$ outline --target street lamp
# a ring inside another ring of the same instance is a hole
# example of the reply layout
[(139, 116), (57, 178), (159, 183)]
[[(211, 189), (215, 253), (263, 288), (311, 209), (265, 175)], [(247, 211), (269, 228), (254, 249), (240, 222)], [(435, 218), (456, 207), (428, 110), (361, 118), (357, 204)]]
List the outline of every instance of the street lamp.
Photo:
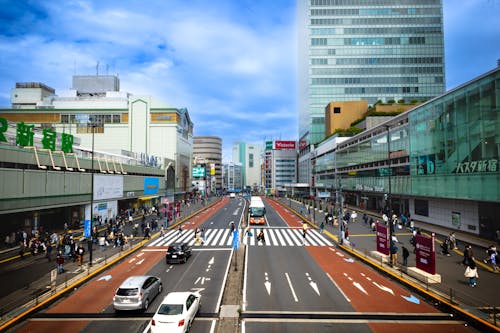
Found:
[(92, 115), (89, 119), (89, 124), (91, 128), (92, 132), (92, 140), (91, 163), (91, 189), (90, 212), (90, 236), (88, 240), (89, 258), (89, 267), (93, 266), (92, 265), (93, 255), (93, 239), (92, 235), (93, 229), (93, 215), (94, 193), (94, 138), (96, 123), (96, 121)]
[(338, 171), (337, 166), (337, 159), (338, 153), (336, 150), (334, 159), (335, 175), (334, 175), (336, 182), (336, 207), (338, 207), (337, 212), (337, 219), (339, 226), (339, 244), (343, 244), (343, 238), (344, 234), (343, 225), (344, 224), (343, 217), (343, 210), (341, 183), (341, 177)]
[(392, 218), (392, 208), (391, 185), (391, 179), (392, 171), (391, 167), (390, 144), (390, 125), (385, 125), (387, 132), (387, 147), (388, 169), (388, 188), (386, 201), (388, 205), (388, 212), (389, 230), (390, 248), (389, 252), (391, 257), (391, 266), (395, 266), (392, 260), (392, 253), (394, 244), (393, 242), (394, 224)]

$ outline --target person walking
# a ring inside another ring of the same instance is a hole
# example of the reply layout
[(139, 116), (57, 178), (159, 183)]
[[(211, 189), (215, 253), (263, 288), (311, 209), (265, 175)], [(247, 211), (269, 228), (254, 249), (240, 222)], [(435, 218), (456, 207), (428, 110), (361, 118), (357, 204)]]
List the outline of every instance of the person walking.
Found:
[(306, 244), (307, 239), (306, 238), (308, 227), (306, 222), (303, 222), (303, 228), (302, 226), (303, 232), (303, 245), (307, 245)]
[(57, 270), (58, 274), (60, 274), (64, 272), (63, 263), (64, 265), (64, 257), (61, 251), (59, 251), (56, 258)]
[(474, 261), (472, 259), (468, 264), (464, 273), (464, 276), (469, 279), (469, 286), (474, 287), (477, 285), (477, 279), (479, 276), (478, 277), (477, 267)]
[(322, 234), (324, 232), (325, 224), (324, 222), (321, 222), (320, 227), (320, 233)]
[(408, 266), (408, 258), (410, 254), (408, 249), (406, 248), (404, 244), (402, 246), (402, 250), (403, 264), (404, 266)]
[(80, 243), (77, 249), (78, 266), (81, 266), (83, 263), (83, 258), (85, 251), (85, 250), (82, 244)]
[(474, 261), (473, 256), (472, 246), (467, 244), (465, 247), (463, 256), (463, 262), (462, 260), (463, 265), (468, 265), (469, 263)]

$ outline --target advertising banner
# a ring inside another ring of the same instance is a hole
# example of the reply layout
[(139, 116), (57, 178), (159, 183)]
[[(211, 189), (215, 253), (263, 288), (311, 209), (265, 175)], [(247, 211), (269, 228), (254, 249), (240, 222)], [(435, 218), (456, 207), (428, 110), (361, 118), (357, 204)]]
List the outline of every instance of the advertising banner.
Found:
[(390, 244), (389, 233), (389, 229), (388, 227), (377, 222), (376, 225), (376, 233), (377, 251), (383, 254), (388, 255), (390, 254)]
[(99, 200), (115, 198), (121, 198), (123, 195), (123, 176), (119, 176), (103, 175), (94, 174), (94, 200)]
[(434, 232), (430, 238), (419, 234), (415, 235), (416, 259), (416, 267), (430, 274), (436, 274), (435, 261), (435, 237)]
[(278, 150), (296, 149), (296, 142), (294, 141), (277, 141), (279, 140), (275, 141), (275, 149)]
[(144, 180), (144, 193), (145, 195), (149, 195), (158, 194), (159, 188), (159, 178), (147, 177), (145, 177)]

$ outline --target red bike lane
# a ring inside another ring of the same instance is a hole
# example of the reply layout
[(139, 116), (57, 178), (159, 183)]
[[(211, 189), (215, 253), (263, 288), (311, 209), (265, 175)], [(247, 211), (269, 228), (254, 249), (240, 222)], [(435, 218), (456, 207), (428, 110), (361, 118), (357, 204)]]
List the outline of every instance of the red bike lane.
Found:
[[(305, 248), (320, 266), (331, 278), (334, 282), (333, 288), (338, 287), (343, 295), (357, 312), (416, 314), (440, 314), (441, 312), (415, 295), (414, 295), (398, 284), (386, 278), (376, 271), (334, 247), (316, 246), (306, 246)], [(398, 321), (391, 323), (369, 323), (370, 328), (376, 333), (417, 332), (435, 333), (448, 332), (473, 332), (475, 331), (462, 325), (433, 322), (422, 323)], [(266, 201), (273, 207), (290, 227), (299, 227), (303, 221), (288, 209), (271, 200)]]

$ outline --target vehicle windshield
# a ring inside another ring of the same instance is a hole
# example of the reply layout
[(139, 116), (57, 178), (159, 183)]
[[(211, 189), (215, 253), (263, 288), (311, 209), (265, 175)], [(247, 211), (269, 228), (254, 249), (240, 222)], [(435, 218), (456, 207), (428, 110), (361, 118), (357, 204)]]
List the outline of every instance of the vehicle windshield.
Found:
[(138, 288), (119, 288), (116, 293), (116, 295), (121, 296), (133, 296), (137, 295), (138, 291)]
[(182, 251), (182, 250), (181, 246), (171, 246), (168, 248), (168, 252), (177, 252)]
[(265, 208), (261, 207), (251, 207), (250, 210), (250, 216), (253, 217), (260, 217), (264, 215)]
[(158, 310), (158, 314), (167, 315), (178, 315), (182, 314), (183, 306), (182, 304), (161, 304), (159, 309)]

